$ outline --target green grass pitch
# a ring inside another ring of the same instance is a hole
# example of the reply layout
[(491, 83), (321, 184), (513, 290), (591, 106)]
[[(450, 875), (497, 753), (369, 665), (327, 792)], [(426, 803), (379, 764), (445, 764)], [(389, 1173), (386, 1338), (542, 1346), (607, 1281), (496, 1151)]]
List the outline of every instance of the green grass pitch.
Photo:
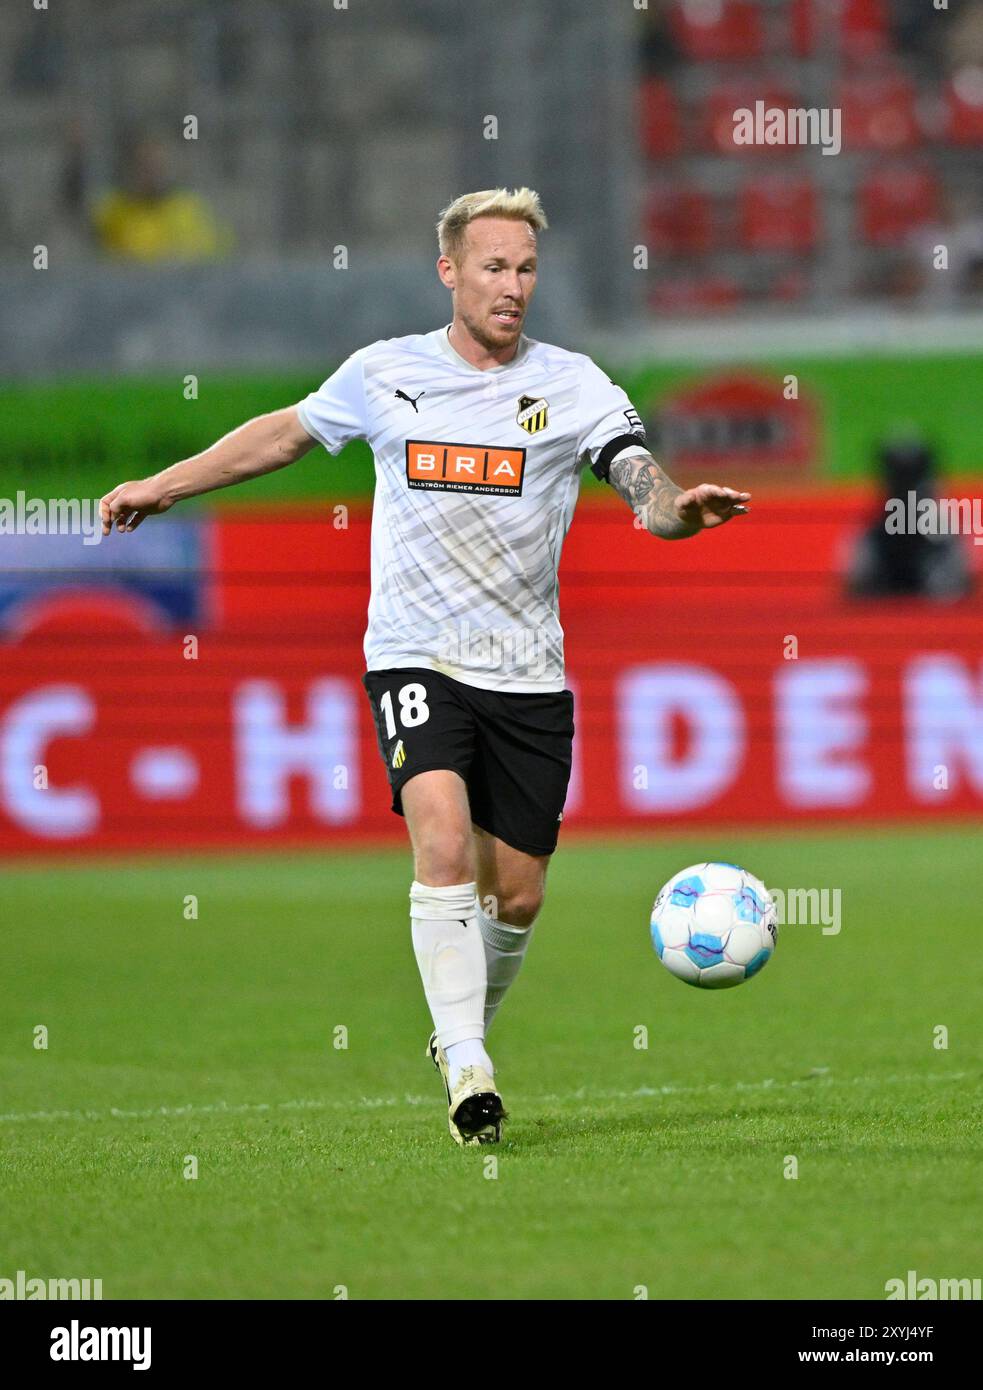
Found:
[[(429, 1027), (408, 935), (408, 853), (364, 850), (288, 856), (190, 857), (4, 869), (0, 1063), (0, 1277), (101, 1277), (105, 1297), (226, 1298), (399, 1298), (632, 1299), (640, 1285), (654, 1298), (881, 1298), (890, 1277), (978, 1277), (980, 1110), (980, 908), (983, 880), (978, 828), (781, 835), (714, 834), (561, 845), (526, 966), (489, 1037), (511, 1121), (499, 1149), (459, 1151), (448, 1138), (439, 1081), (422, 1056)], [(787, 925), (772, 963), (748, 985), (721, 993), (696, 991), (668, 976), (650, 948), (646, 918), (657, 887), (681, 866), (710, 857), (745, 863), (774, 887), (822, 885), (842, 889), (842, 931)], [(198, 920), (183, 916), (188, 894), (198, 896)], [(46, 1051), (33, 1046), (38, 1024), (49, 1030)], [(948, 1048), (933, 1046), (936, 1026), (948, 1028)], [(332, 1045), (339, 1024), (348, 1030), (347, 1050)], [(187, 1155), (197, 1157), (198, 1178), (184, 1177)], [(648, 1029), (648, 1049), (633, 1045), (638, 1026)], [(797, 1158), (798, 1178), (785, 1178), (788, 1155)]]

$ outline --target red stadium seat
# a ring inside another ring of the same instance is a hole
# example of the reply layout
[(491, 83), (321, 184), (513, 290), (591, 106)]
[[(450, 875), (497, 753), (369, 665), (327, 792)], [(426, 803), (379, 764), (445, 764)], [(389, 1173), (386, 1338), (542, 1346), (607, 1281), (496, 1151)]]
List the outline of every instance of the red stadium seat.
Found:
[(650, 306), (662, 313), (683, 315), (695, 312), (706, 313), (735, 309), (741, 300), (740, 289), (734, 280), (724, 275), (713, 275), (699, 279), (674, 277), (658, 282), (654, 287), (649, 298)]
[(671, 16), (672, 31), (679, 48), (688, 59), (699, 62), (738, 61), (756, 58), (763, 52), (763, 28), (760, 6), (750, 0), (675, 0)]
[(791, 178), (778, 175), (765, 175), (749, 181), (741, 192), (739, 202), (739, 223), (741, 240), (749, 250), (772, 252), (808, 252), (814, 249), (819, 236), (820, 222), (818, 197), (814, 184), (806, 177)]
[(867, 61), (874, 57), (884, 55), (889, 49), (888, 15), (885, 0), (839, 0), (839, 4), (831, 4), (829, 0), (792, 0), (789, 16), (791, 30), (790, 39), (793, 55), (801, 59), (808, 58), (825, 49), (838, 49), (839, 54), (855, 62)]
[(847, 58), (861, 62), (884, 52), (888, 45), (888, 15), (885, 0), (841, 0), (839, 27), (841, 51)]
[(682, 145), (682, 137), (679, 107), (673, 90), (667, 82), (656, 79), (648, 79), (642, 84), (639, 95), (640, 105), (639, 117), (643, 152), (650, 158), (673, 157), (679, 153)]
[(843, 145), (847, 150), (868, 149), (892, 150), (909, 148), (919, 142), (921, 134), (916, 105), (916, 90), (911, 80), (904, 76), (867, 76), (847, 79), (840, 86), (836, 101), (843, 113)]
[(940, 214), (940, 192), (937, 177), (932, 170), (905, 166), (893, 166), (886, 168), (877, 168), (864, 179), (859, 191), (859, 215), (861, 232), (865, 241), (875, 245), (890, 245), (900, 243), (913, 231), (936, 220)]
[(792, 0), (789, 15), (791, 31), (791, 49), (795, 58), (804, 59), (812, 56), (816, 40), (816, 19), (814, 11), (814, 0)]
[(646, 219), (647, 245), (656, 254), (682, 255), (700, 255), (706, 253), (713, 244), (712, 208), (710, 198), (698, 189), (687, 184), (655, 190), (650, 196)]
[(790, 89), (773, 83), (765, 84), (746, 80), (738, 82), (719, 83), (711, 92), (703, 114), (701, 140), (704, 145), (728, 154), (762, 153), (767, 154), (785, 153), (790, 147), (782, 145), (738, 145), (734, 143), (734, 114), (739, 108), (754, 111), (756, 101), (762, 100), (767, 108), (776, 107), (787, 109), (799, 104)]
[(947, 85), (944, 93), (945, 109), (944, 134), (949, 141), (960, 144), (983, 144), (983, 70), (968, 67), (957, 72)]
[(806, 272), (800, 268), (788, 267), (777, 274), (769, 284), (767, 298), (774, 303), (789, 304), (804, 299), (810, 290), (810, 281)]

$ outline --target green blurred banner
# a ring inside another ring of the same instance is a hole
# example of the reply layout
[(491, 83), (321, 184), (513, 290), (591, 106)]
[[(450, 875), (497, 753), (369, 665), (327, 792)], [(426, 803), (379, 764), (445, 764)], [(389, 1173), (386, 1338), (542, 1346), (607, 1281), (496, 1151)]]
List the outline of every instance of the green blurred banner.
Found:
[[(683, 478), (693, 472), (783, 486), (862, 477), (869, 473), (876, 442), (895, 432), (917, 430), (937, 449), (943, 472), (957, 475), (983, 471), (983, 393), (978, 355), (930, 353), (906, 358), (871, 355), (787, 359), (734, 368), (642, 364), (617, 376), (646, 422), (654, 451)], [(296, 401), (320, 383), (317, 369), (311, 375), (201, 376), (189, 387), (187, 377), (11, 384), (0, 387), (0, 495), (99, 496), (119, 481), (146, 475), (201, 449), (248, 418)], [(366, 495), (372, 488), (371, 455), (367, 445), (355, 444), (334, 460), (319, 449), (296, 465), (216, 497), (226, 502)], [(599, 486), (588, 473), (584, 486)]]

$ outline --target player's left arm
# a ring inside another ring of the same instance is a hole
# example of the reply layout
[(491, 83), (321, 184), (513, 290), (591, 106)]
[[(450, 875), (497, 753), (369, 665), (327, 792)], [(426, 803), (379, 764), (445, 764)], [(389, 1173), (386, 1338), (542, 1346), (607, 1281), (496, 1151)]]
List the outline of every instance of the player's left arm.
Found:
[(641, 518), (650, 534), (671, 540), (690, 537), (702, 530), (720, 526), (735, 516), (747, 513), (750, 494), (706, 482), (684, 491), (669, 478), (650, 453), (640, 446), (637, 451), (617, 458), (610, 464), (607, 480)]

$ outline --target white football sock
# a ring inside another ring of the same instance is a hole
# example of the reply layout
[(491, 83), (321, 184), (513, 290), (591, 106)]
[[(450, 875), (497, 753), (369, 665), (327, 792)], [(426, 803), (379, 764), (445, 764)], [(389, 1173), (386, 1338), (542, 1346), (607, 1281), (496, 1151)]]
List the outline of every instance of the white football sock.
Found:
[(456, 1085), (461, 1069), (470, 1066), (479, 1066), (492, 1076), (494, 1075), (494, 1067), (485, 1049), (484, 1042), (480, 1039), (467, 1039), (444, 1048), (450, 1068), (450, 1081), (452, 1088)]
[(532, 928), (521, 928), (508, 925), (486, 914), (478, 902), (477, 909), (477, 918), (483, 942), (486, 961), (487, 985), (484, 1009), (484, 1020), (486, 1033), (507, 991), (519, 972), (531, 936)]
[(457, 1052), (452, 1067), (452, 1085), (456, 1083), (455, 1071), (462, 1065), (479, 1064), (491, 1072), (491, 1064), (484, 1049), (484, 1009), (487, 980), (484, 945), (476, 917), (475, 883), (438, 887), (430, 886), (414, 881), (410, 888), (412, 941), (425, 993), (439, 1041), (451, 1062), (451, 1051), (458, 1045), (477, 1042), (480, 1054), (473, 1048), (467, 1050), (470, 1060), (461, 1061)]

